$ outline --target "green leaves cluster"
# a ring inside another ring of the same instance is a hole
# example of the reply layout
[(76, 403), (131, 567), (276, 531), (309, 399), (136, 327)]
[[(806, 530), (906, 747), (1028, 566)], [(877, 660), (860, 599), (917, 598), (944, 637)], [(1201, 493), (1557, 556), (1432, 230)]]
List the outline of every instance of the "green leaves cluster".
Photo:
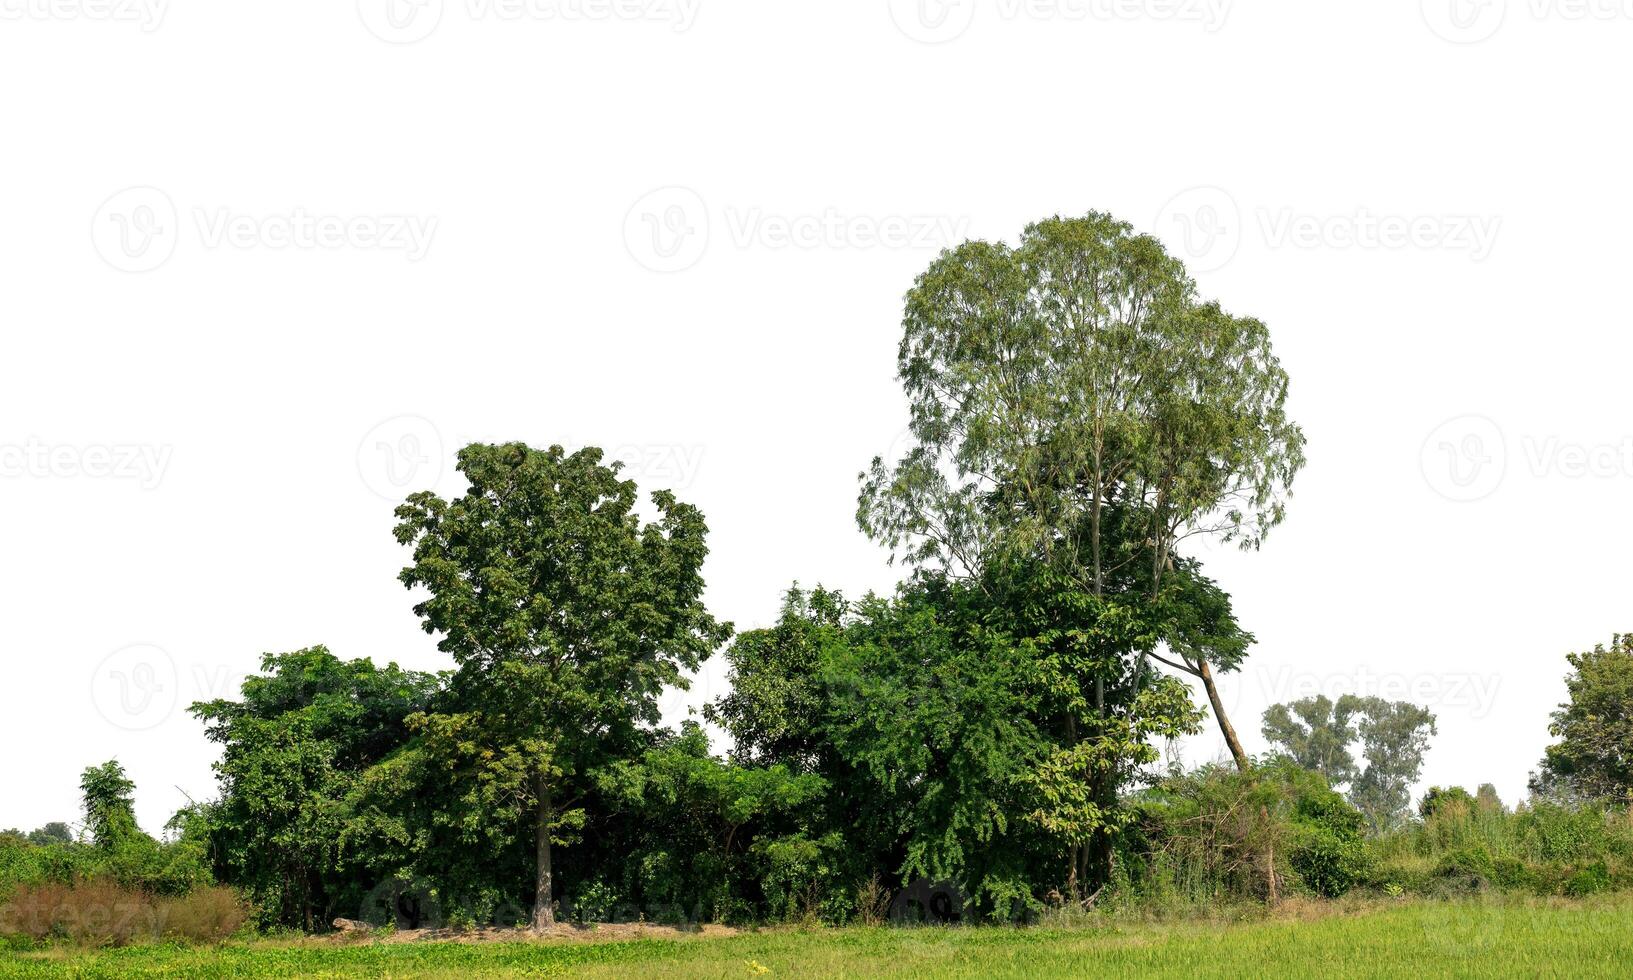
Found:
[(1549, 732), (1557, 741), (1547, 747), (1538, 773), (1532, 777), (1532, 790), (1545, 796), (1625, 803), (1633, 799), (1633, 634), (1617, 634), (1608, 646), (1601, 644), (1589, 652), (1567, 654), (1571, 670), (1566, 679), (1568, 701), (1553, 712)]

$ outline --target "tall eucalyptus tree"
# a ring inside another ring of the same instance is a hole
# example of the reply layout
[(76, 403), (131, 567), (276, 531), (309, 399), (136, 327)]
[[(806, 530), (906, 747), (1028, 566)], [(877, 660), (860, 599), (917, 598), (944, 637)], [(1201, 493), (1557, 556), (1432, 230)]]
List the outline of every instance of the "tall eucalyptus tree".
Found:
[[(1233, 669), (1245, 648), (1241, 631), (1201, 629), (1218, 619), (1188, 609), (1187, 594), (1228, 610), (1228, 599), (1200, 575), (1175, 574), (1187, 566), (1175, 551), (1188, 537), (1210, 536), (1254, 549), (1283, 517), (1285, 497), (1303, 460), (1304, 436), (1283, 408), (1289, 383), (1263, 323), (1201, 300), (1183, 266), (1157, 240), (1101, 212), (1078, 218), (1049, 218), (1026, 227), (1018, 246), (971, 240), (938, 256), (907, 293), (897, 368), (909, 400), (913, 446), (901, 460), (876, 459), (863, 478), (857, 519), (865, 531), (917, 567), (971, 577), (997, 557), (1043, 562), (1096, 597), (1170, 610), (1169, 626), (1129, 656), (1139, 665), (1150, 657), (1201, 680), (1238, 766), (1248, 762), (1217, 693), (1213, 664)], [(1112, 673), (1084, 678), (1091, 704), (1103, 710)]]

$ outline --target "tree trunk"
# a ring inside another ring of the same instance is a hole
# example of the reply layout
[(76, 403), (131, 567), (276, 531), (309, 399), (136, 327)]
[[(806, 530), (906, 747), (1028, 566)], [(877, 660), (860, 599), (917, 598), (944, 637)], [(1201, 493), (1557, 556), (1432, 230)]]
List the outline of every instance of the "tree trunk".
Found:
[(540, 775), (537, 779), (538, 810), (536, 820), (536, 891), (532, 922), (532, 931), (543, 932), (554, 927), (551, 824), (552, 810), (550, 788), (547, 777)]
[(1252, 766), (1224, 709), (1209, 665), (1204, 658), (1197, 657), (1198, 675), (1202, 681), (1218, 722), (1219, 726), (1239, 770), (1246, 773)]

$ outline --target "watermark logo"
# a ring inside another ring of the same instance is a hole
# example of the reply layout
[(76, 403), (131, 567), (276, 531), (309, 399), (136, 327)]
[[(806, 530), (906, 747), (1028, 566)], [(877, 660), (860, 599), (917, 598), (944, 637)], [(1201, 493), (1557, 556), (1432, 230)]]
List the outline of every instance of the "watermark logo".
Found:
[(1566, 439), (1556, 435), (1521, 434), (1517, 439), (1510, 439), (1498, 423), (1481, 415), (1465, 415), (1443, 422), (1428, 435), (1421, 450), (1421, 464), (1426, 483), (1441, 496), (1457, 502), (1473, 502), (1491, 495), (1505, 480), (1517, 461), (1531, 479), (1562, 478), (1568, 480), (1603, 479), (1633, 479), (1633, 436), (1625, 436), (1613, 441), (1586, 442)]
[(696, 191), (686, 187), (670, 186), (651, 191), (635, 202), (626, 215), (623, 228), (626, 247), (633, 258), (643, 266), (657, 272), (678, 272), (691, 268), (703, 257), (709, 243), (710, 221), (708, 207)]
[(156, 646), (144, 643), (127, 646), (108, 655), (96, 666), (91, 679), (91, 694), (94, 705), (105, 720), (116, 727), (130, 731), (145, 731), (156, 727), (170, 716), (179, 702), (179, 675), (175, 661), (168, 652)]
[(420, 416), (404, 415), (383, 421), (370, 430), (359, 443), (356, 456), (358, 472), (365, 485), (382, 498), (399, 502), (413, 490), (433, 487), (440, 479), (444, 463), (442, 436), (435, 424)]
[(889, 0), (890, 14), (898, 29), (912, 40), (927, 44), (941, 44), (962, 36), (972, 24), (975, 16), (975, 0)]
[(1507, 14), (1507, 0), (1421, 0), (1421, 10), (1424, 21), (1435, 34), (1448, 41), (1461, 44), (1477, 43), (1491, 37), (1501, 28)]
[(92, 240), (98, 254), (112, 267), (127, 272), (148, 272), (164, 264), (174, 252), (180, 234), (176, 209), (168, 195), (155, 187), (139, 186), (118, 191), (102, 203), (92, 219)]
[(358, 919), (370, 926), (397, 929), (440, 928), (446, 923), (437, 890), (425, 879), (390, 877), (368, 891), (360, 905)]
[(1473, 502), (1489, 496), (1502, 484), (1507, 472), (1507, 450), (1503, 430), (1493, 420), (1479, 415), (1465, 415), (1447, 420), (1430, 432), (1420, 448), (1420, 466), (1425, 481), (1436, 493), (1453, 502)]
[[(248, 215), (223, 207), (193, 207), (190, 213), (200, 247), (209, 250), (235, 249), (366, 250), (401, 253), (411, 262), (426, 257), (439, 225), (437, 217), (402, 214), (314, 214), (301, 207), (268, 215)], [(92, 242), (99, 255), (113, 268), (136, 273), (153, 271), (170, 259), (183, 233), (184, 222), (170, 196), (155, 187), (131, 187), (113, 194), (99, 207), (92, 220)]]
[(714, 227), (724, 227), (729, 245), (741, 250), (890, 249), (940, 249), (967, 237), (969, 219), (937, 215), (887, 215), (849, 214), (831, 207), (819, 211), (793, 214), (774, 212), (758, 206), (726, 206), (717, 216), (699, 193), (689, 188), (671, 185), (645, 194), (627, 211), (622, 228), (627, 250), (638, 263), (656, 272), (679, 272), (695, 266), (709, 249)]
[(1549, 21), (1586, 22), (1633, 21), (1633, 0), (1526, 0), (1522, 6), (1510, 0), (1420, 0), (1423, 20), (1432, 32), (1448, 42), (1467, 45), (1482, 42), (1496, 35), (1509, 19), (1510, 7), (1533, 23)]
[(168, 8), (168, 0), (0, 0), (0, 21), (81, 21), (137, 24), (143, 33), (155, 32), (162, 24)]
[(423, 40), (436, 30), (443, 16), (443, 0), (357, 0), (358, 15), (367, 30), (382, 41), (394, 44), (408, 44)]
[(969, 915), (969, 901), (963, 889), (954, 881), (937, 881), (921, 878), (915, 880), (897, 892), (890, 903), (889, 920), (894, 924), (950, 925), (962, 923)]
[(1391, 214), (1363, 206), (1345, 212), (1321, 214), (1302, 212), (1290, 207), (1256, 207), (1248, 221), (1234, 196), (1216, 185), (1190, 188), (1172, 197), (1157, 214), (1153, 230), (1195, 273), (1220, 270), (1236, 256), (1250, 229), (1267, 248), (1446, 251), (1467, 254), (1474, 262), (1483, 261), (1492, 254), (1501, 226), (1501, 216), (1468, 214)]
[(1199, 186), (1183, 191), (1171, 198), (1159, 212), (1154, 223), (1156, 233), (1186, 258), (1188, 268), (1194, 272), (1210, 272), (1221, 268), (1234, 258), (1241, 245), (1242, 225), (1240, 210), (1234, 197), (1223, 189), (1212, 186)]

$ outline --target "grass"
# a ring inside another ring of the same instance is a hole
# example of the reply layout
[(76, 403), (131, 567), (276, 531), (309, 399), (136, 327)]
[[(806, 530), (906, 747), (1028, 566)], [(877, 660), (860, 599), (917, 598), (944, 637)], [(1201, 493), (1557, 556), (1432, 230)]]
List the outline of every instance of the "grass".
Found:
[(1031, 977), (1099, 975), (1152, 977), (1257, 976), (1433, 977), (1625, 976), (1633, 956), (1633, 895), (1579, 900), (1410, 901), (1368, 906), (1294, 907), (1270, 918), (1228, 924), (1144, 923), (1075, 928), (1002, 929), (876, 928), (766, 930), (723, 938), (554, 943), (419, 943), (252, 940), (211, 947), (152, 946), (97, 950), (62, 948), (0, 953), (0, 977), (66, 976), (85, 977), (167, 976), (468, 977), (477, 976), (669, 977), (1008, 976)]

